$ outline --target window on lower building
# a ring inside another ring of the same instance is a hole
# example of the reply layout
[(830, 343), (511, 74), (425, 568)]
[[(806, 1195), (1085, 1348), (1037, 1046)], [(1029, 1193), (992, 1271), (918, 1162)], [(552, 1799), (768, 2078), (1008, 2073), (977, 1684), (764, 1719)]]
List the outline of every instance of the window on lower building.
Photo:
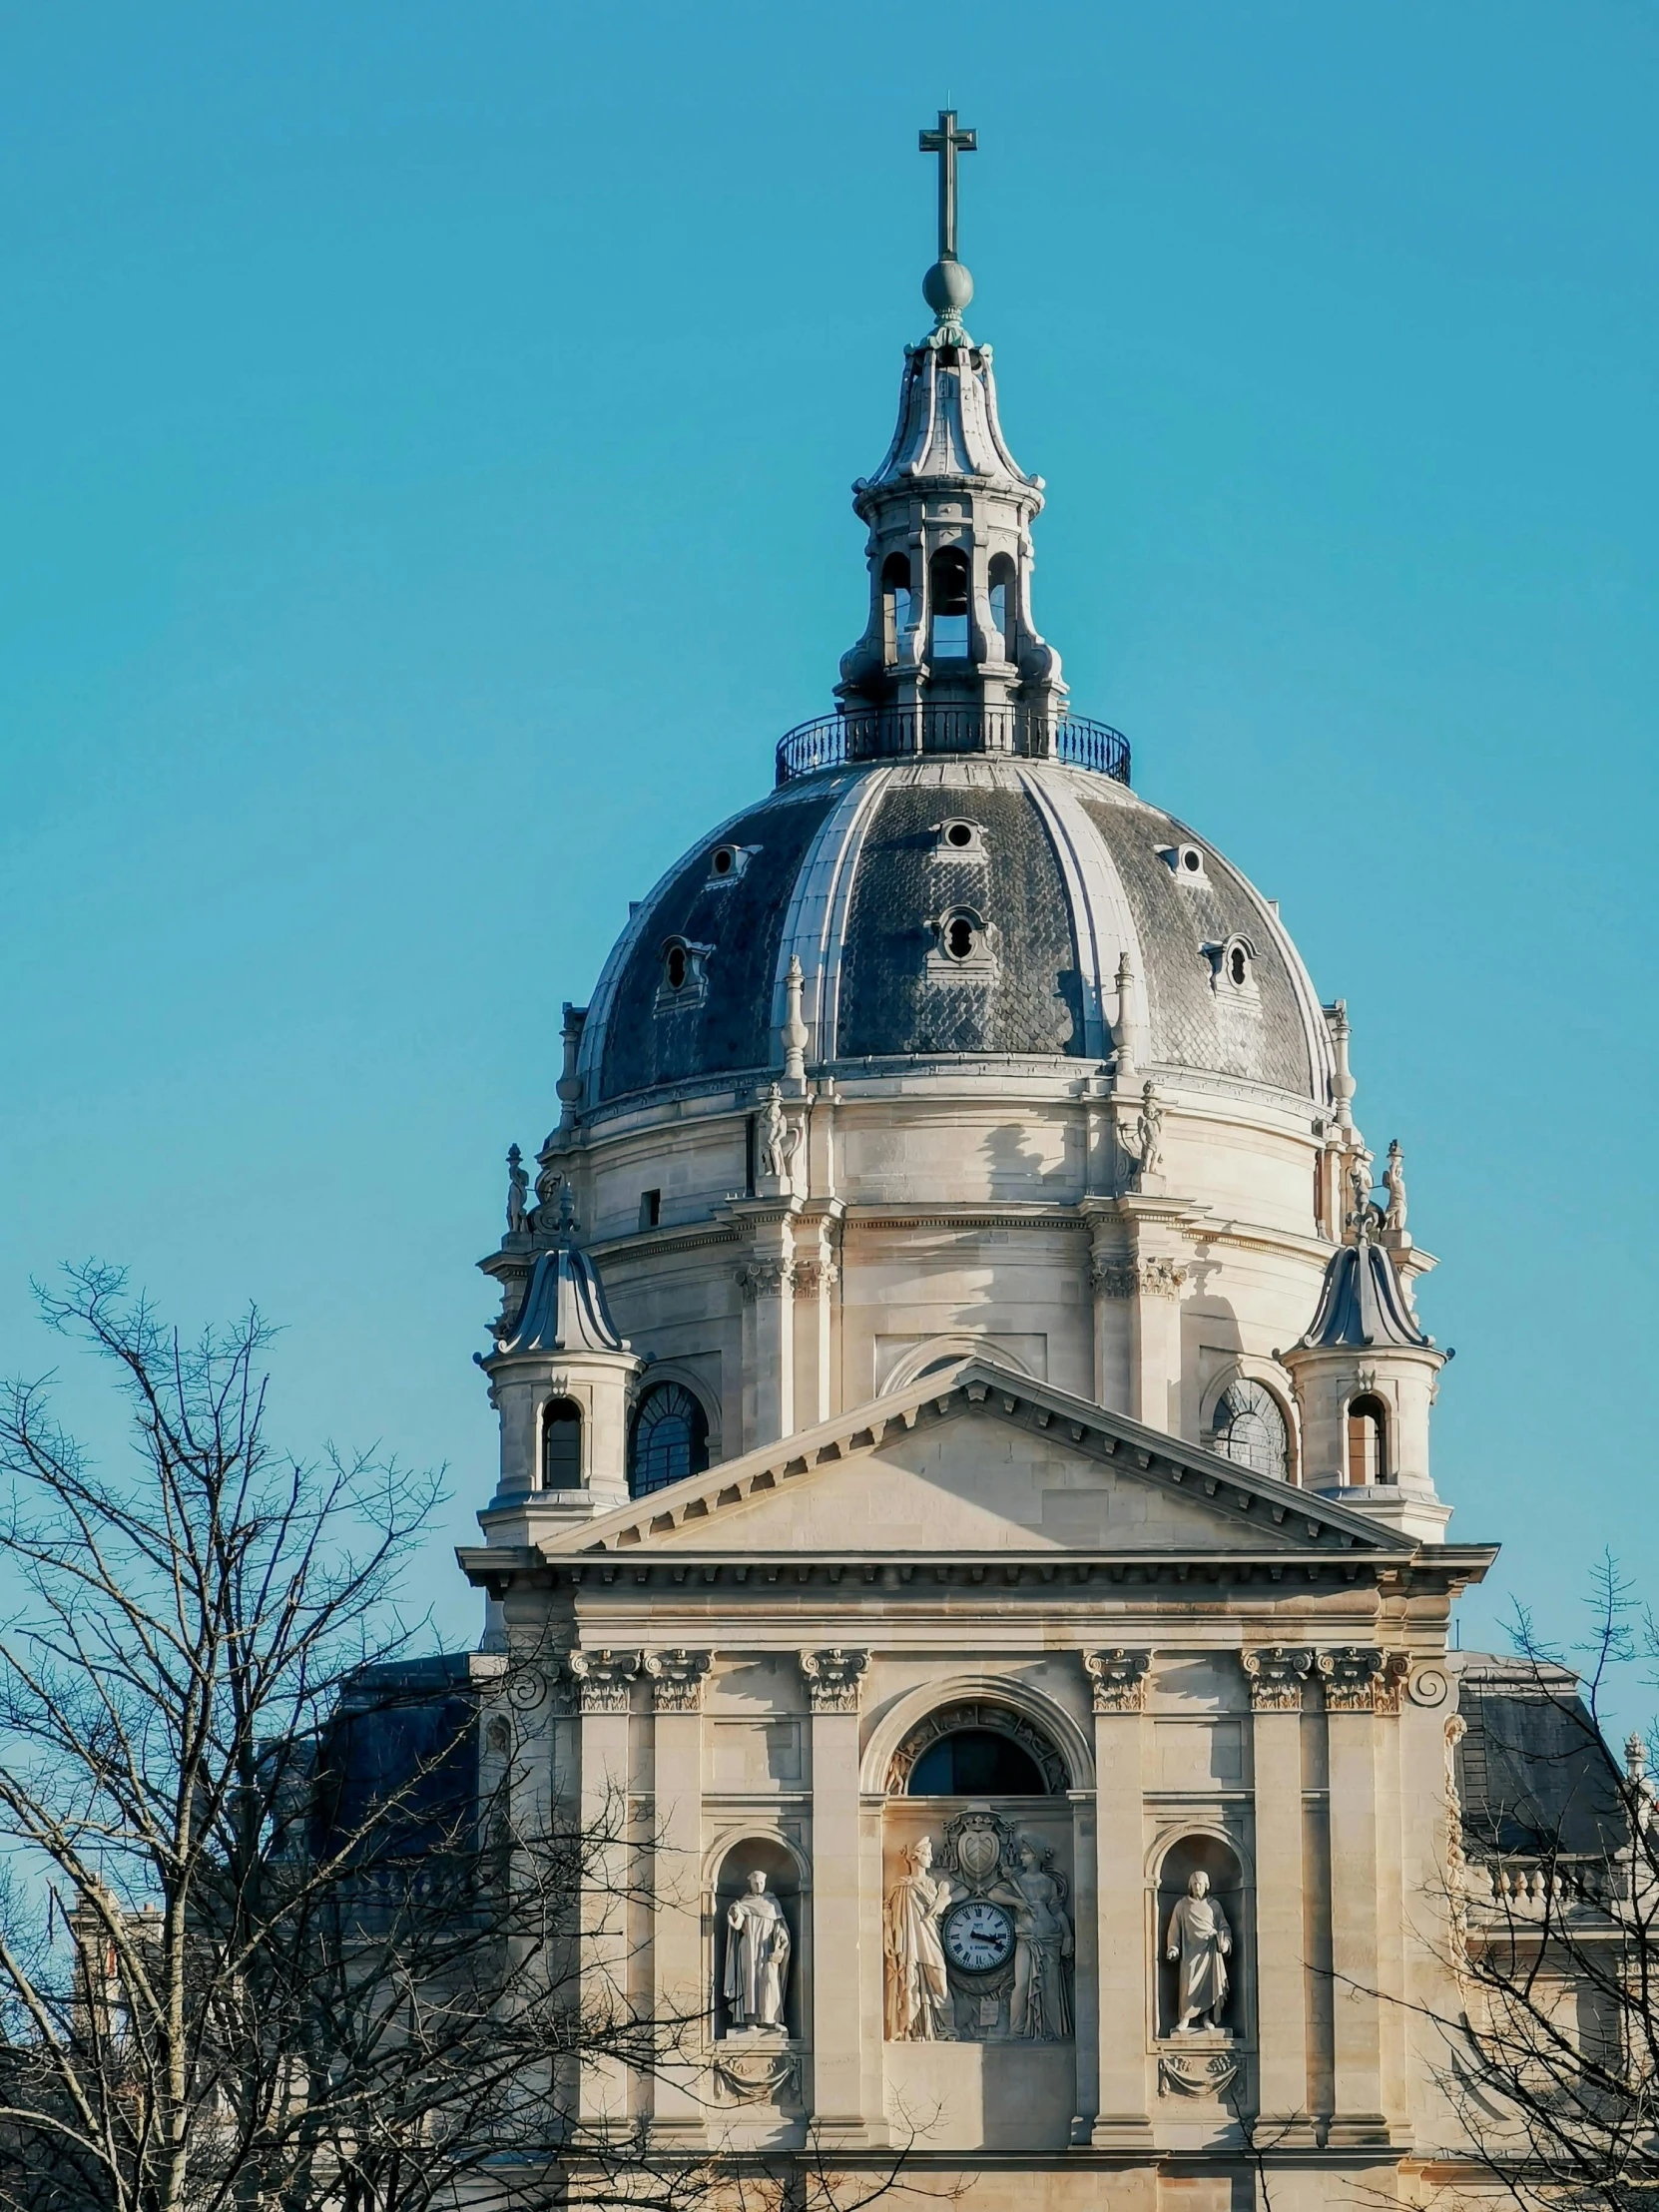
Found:
[(1240, 1379), (1228, 1386), (1217, 1404), (1212, 1433), (1213, 1447), (1224, 1455), (1260, 1473), (1283, 1479), (1289, 1474), (1289, 1431), (1285, 1414), (1275, 1397), (1263, 1384), (1248, 1379)]
[(641, 1398), (633, 1423), (629, 1469), (630, 1493), (639, 1497), (704, 1470), (709, 1466), (709, 1432), (707, 1414), (695, 1394), (681, 1383), (665, 1382), (650, 1387)]

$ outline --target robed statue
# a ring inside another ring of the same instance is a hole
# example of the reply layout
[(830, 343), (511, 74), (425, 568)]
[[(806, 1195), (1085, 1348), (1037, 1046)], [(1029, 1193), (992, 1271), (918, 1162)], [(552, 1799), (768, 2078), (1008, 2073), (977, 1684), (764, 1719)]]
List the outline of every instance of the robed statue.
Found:
[(1028, 1839), (1021, 1839), (1014, 1852), (1016, 1871), (987, 1894), (1012, 1909), (1015, 1937), (1015, 1968), (1009, 2006), (1009, 2026), (1013, 2036), (1041, 2040), (1063, 2039), (1072, 2035), (1073, 2021), (1065, 1962), (1073, 1956), (1074, 1942), (1071, 1923), (1065, 1912), (1060, 1884), (1043, 1866), (1036, 1849)]
[(1166, 1956), (1178, 1965), (1177, 2016), (1174, 2033), (1183, 2034), (1217, 2029), (1230, 1986), (1226, 1960), (1232, 1948), (1232, 1931), (1219, 1905), (1209, 1894), (1209, 1877), (1200, 1869), (1189, 1878), (1186, 1895), (1172, 1911), (1166, 1937)]
[(727, 1913), (726, 1960), (723, 1988), (734, 2027), (786, 2030), (785, 1997), (792, 1945), (788, 1924), (778, 1899), (768, 1891), (766, 1872), (757, 1869), (748, 1876), (748, 1891), (731, 1905)]
[(886, 2034), (888, 2040), (952, 2039), (952, 2010), (938, 1923), (957, 1893), (948, 1879), (931, 1875), (932, 1845), (925, 1836), (903, 1852), (908, 1872), (896, 1881), (886, 1900), (883, 1933)]

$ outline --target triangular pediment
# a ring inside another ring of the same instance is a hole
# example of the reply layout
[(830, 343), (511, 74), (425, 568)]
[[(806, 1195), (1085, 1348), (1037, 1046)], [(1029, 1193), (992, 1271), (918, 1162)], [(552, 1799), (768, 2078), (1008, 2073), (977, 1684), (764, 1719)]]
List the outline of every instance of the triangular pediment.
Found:
[(849, 1556), (983, 1555), (1412, 1554), (1418, 1545), (1367, 1517), (1010, 1371), (975, 1353), (903, 1389), (541, 1541), (548, 1556), (636, 1550)]

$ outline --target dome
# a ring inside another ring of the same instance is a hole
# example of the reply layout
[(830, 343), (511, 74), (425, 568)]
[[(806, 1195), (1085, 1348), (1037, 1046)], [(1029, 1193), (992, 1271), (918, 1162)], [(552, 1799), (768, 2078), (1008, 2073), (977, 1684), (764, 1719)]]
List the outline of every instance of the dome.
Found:
[(875, 1063), (1108, 1059), (1127, 1031), (1136, 1067), (1240, 1082), (1322, 1105), (1329, 1098), (1330, 1038), (1312, 982), (1272, 906), (1211, 844), (1107, 776), (1053, 759), (921, 756), (793, 775), (770, 798), (725, 822), (674, 864), (634, 913), (602, 974), (583, 1032), (580, 1072), (584, 1111), (663, 1087), (716, 1087), (779, 1067), (789, 962), (801, 961), (809, 1063), (821, 1072)]

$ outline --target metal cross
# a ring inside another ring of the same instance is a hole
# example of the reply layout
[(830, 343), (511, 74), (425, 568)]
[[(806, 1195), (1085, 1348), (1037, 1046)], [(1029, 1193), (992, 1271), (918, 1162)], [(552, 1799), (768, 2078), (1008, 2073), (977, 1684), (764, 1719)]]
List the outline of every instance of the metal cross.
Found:
[(938, 215), (938, 260), (956, 260), (957, 205), (956, 155), (976, 151), (976, 131), (956, 129), (956, 110), (939, 111), (937, 130), (921, 130), (919, 137), (919, 151), (939, 156)]

